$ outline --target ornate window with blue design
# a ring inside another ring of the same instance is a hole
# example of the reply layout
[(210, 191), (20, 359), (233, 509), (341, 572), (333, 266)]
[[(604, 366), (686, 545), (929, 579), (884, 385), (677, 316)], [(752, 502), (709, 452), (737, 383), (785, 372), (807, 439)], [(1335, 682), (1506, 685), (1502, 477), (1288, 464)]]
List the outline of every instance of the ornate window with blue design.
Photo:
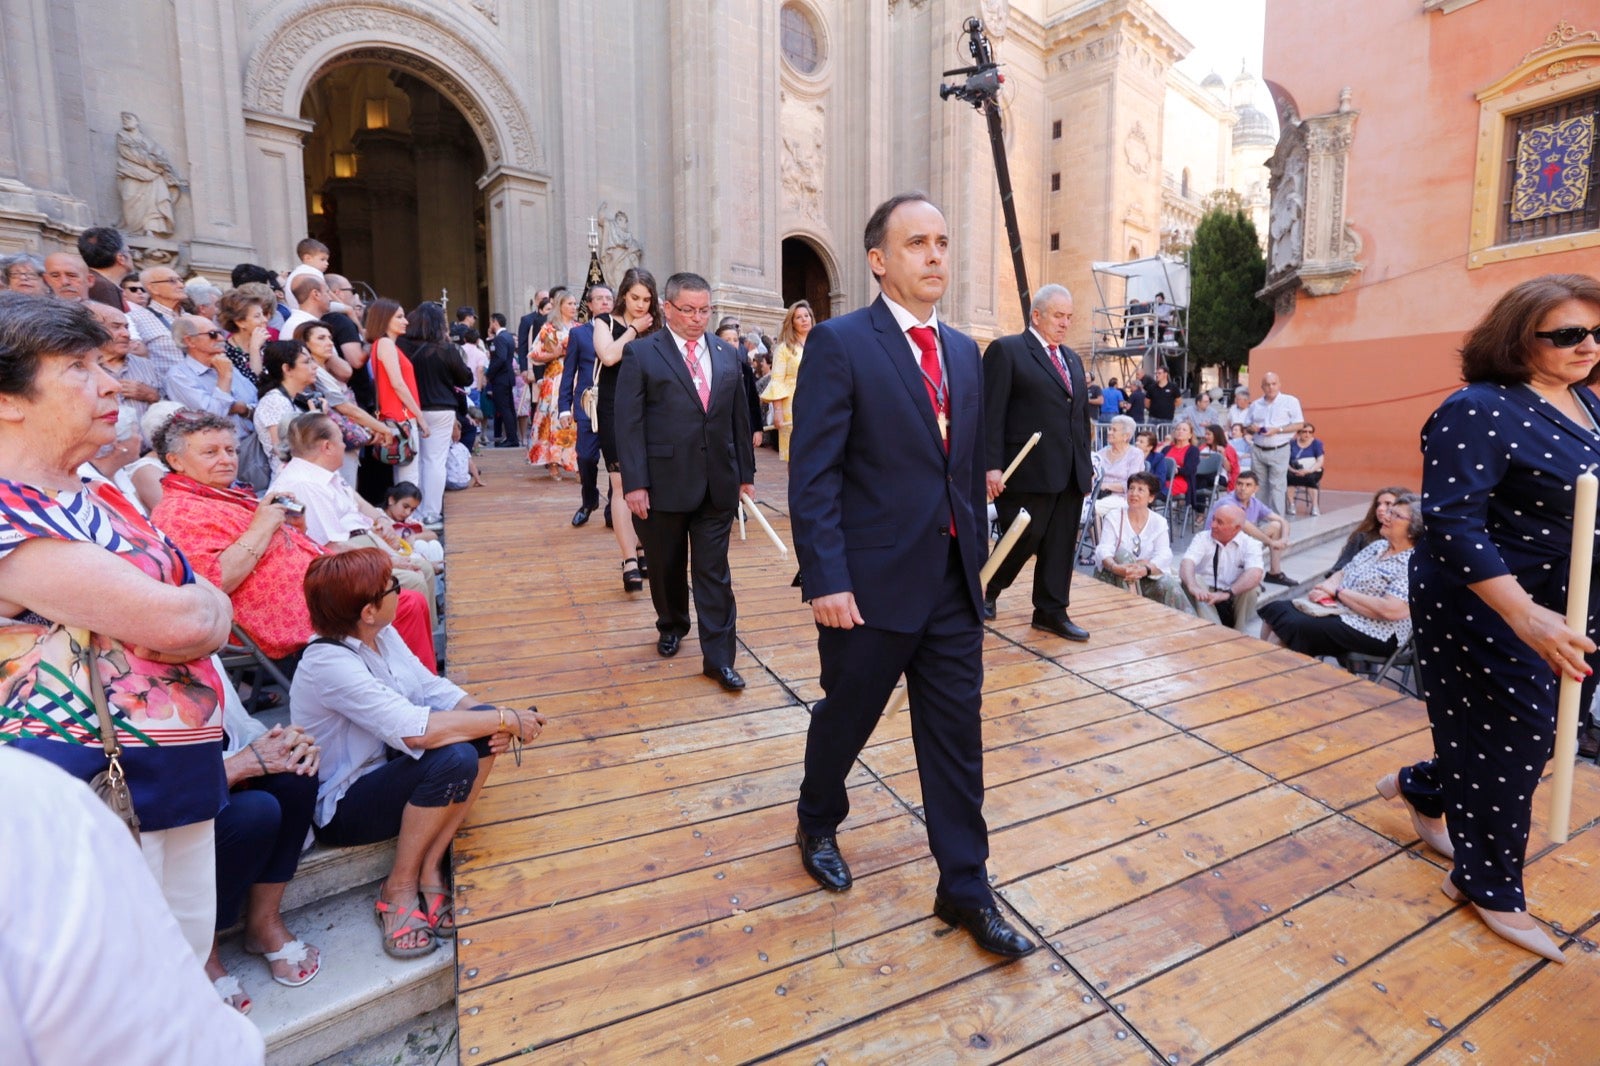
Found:
[(1600, 160), (1596, 148), (1600, 124), (1600, 92), (1591, 92), (1507, 116), (1502, 208), (1498, 243), (1508, 244), (1600, 229)]

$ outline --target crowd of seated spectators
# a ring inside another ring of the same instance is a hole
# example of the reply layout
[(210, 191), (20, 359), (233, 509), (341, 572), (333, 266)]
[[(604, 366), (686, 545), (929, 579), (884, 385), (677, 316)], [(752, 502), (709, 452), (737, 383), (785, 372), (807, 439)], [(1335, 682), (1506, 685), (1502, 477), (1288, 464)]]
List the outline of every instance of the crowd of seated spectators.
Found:
[[(429, 487), (399, 484), (365, 445), (392, 443), (400, 429), (379, 419), (355, 290), (329, 268), (327, 248), (307, 239), (293, 279), (242, 263), (226, 289), (162, 265), (135, 271), (123, 235), (105, 227), (85, 232), (80, 251), (0, 257), (0, 396), (18, 415), (0, 422), (0, 650), (5, 676), (0, 748), (49, 761), (85, 783), (108, 768), (101, 718), (117, 742), (138, 831), (130, 837), (215, 996), (240, 1014), (250, 1011), (249, 976), (228, 974), (216, 949), (219, 933), (241, 925), (243, 950), (263, 957), (266, 977), (292, 987), (312, 981), (324, 963), (312, 929), (290, 930), (281, 905), (310, 835), (336, 845), (398, 838), (396, 862), (374, 906), (384, 951), (408, 958), (453, 935), (453, 906), (444, 852), (497, 754), (538, 736), (537, 712), (478, 703), (438, 676), (436, 571), (444, 564), (437, 534), (405, 521)], [(270, 727), (247, 712), (219, 654), (242, 641), (289, 679), (287, 719)], [(479, 481), (456, 420), (447, 436), (458, 487)], [(357, 470), (375, 500), (356, 494)]]

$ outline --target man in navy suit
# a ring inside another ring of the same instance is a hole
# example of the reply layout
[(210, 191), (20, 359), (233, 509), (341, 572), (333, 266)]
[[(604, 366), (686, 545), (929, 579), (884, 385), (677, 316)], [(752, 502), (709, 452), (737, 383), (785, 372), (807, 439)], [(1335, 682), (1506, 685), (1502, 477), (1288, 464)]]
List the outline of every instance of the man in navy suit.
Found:
[[(1037, 555), (1032, 588), (1033, 626), (1072, 641), (1088, 641), (1089, 633), (1071, 621), (1067, 612), (1083, 502), (1093, 483), (1091, 411), (1081, 361), (1065, 343), (1073, 317), (1073, 300), (1068, 290), (1057, 284), (1040, 287), (1031, 304), (1031, 328), (1020, 334), (997, 338), (985, 352), (983, 362), (986, 437), (984, 448), (989, 498), (995, 501), (1002, 529), (1008, 528), (1023, 508), (1031, 518), (1022, 538), (998, 568), (985, 592), (984, 616), (994, 619), (998, 595), (1009, 587), (1030, 555)], [(1035, 431), (1042, 433), (1039, 441), (1007, 483), (1002, 473)]]
[(869, 267), (880, 283), (881, 297), (867, 308), (819, 324), (810, 334), (795, 390), (789, 500), (804, 597), (814, 609), (824, 697), (812, 710), (798, 810), (797, 838), (804, 868), (826, 889), (843, 892), (853, 880), (834, 836), (849, 809), (845, 780), (902, 673), (908, 678), (913, 732), (930, 846), (940, 872), (933, 912), (948, 924), (964, 926), (987, 951), (1015, 959), (1037, 947), (1006, 920), (986, 883), (987, 829), (982, 816), (982, 596), (978, 575), (987, 552), (982, 377), (978, 350), (971, 338), (938, 322), (934, 307), (948, 285), (948, 238), (943, 214), (920, 193), (898, 195), (878, 207), (867, 224), (864, 241)]
[(517, 373), (516, 344), (506, 326), (506, 318), (502, 313), (496, 312), (491, 315), (491, 329), (489, 341), (490, 359), (485, 373), (487, 390), (492, 402), (495, 428), (493, 444), (500, 447), (519, 446), (519, 434), (517, 418), (513, 402), (515, 378)]
[(658, 654), (673, 657), (689, 627), (689, 583), (685, 576), (692, 563), (693, 595), (705, 675), (732, 692), (746, 687), (733, 665), (736, 654), (736, 610), (727, 555), (730, 532), (741, 493), (752, 493), (755, 467), (744, 382), (733, 347), (706, 333), (711, 307), (709, 284), (697, 274), (679, 273), (668, 278), (662, 293), (662, 312), (666, 327), (626, 345), (619, 370), (615, 407), (616, 433), (626, 500), (647, 558), (652, 601), (657, 614)]
[(547, 317), (540, 309), (551, 296), (566, 291), (562, 286), (550, 291), (541, 290), (536, 293), (532, 310), (520, 319), (515, 338), (515, 351), (521, 368), (531, 368), (536, 372), (536, 376), (542, 376), (544, 364), (531, 363), (528, 356)]
[[(594, 344), (594, 327), (586, 323), (571, 330), (558, 393), (559, 418), (564, 427), (577, 418), (577, 457), (580, 480), (581, 502), (571, 521), (574, 527), (583, 526), (599, 505), (597, 478), (600, 460), (599, 439), (579, 401), (584, 390), (596, 384), (595, 367), (597, 359)], [(596, 316), (611, 313), (614, 298), (611, 288), (602, 282), (591, 287), (587, 302), (590, 323)]]

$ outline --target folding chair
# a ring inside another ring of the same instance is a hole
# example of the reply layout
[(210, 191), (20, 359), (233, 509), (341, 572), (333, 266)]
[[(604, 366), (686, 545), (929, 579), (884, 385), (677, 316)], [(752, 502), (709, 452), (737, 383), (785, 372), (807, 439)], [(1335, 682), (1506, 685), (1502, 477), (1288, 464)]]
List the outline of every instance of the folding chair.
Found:
[(1390, 679), (1398, 691), (1416, 698), (1421, 698), (1420, 686), (1415, 679), (1416, 659), (1415, 636), (1385, 657), (1356, 652), (1348, 652), (1343, 657), (1342, 665), (1350, 672), (1381, 685)]
[(266, 655), (241, 626), (236, 623), (232, 627), (232, 638), (218, 653), (225, 670), (237, 689), (248, 678), (252, 690), (246, 707), (252, 714), (261, 709), (260, 702), (268, 680), (278, 684), (287, 698), (291, 684), (290, 680), (274, 662)]
[(1221, 472), (1222, 456), (1214, 451), (1200, 455), (1193, 487), (1189, 495), (1182, 503), (1182, 510), (1179, 518), (1184, 536), (1194, 533), (1195, 514), (1205, 514), (1216, 497), (1216, 488)]

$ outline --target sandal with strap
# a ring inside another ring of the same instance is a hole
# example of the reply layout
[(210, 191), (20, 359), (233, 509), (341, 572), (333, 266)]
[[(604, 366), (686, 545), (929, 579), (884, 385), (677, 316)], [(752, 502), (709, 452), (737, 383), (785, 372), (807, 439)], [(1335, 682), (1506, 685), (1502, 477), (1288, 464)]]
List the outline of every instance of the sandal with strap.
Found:
[(287, 963), (295, 968), (290, 972), (299, 972), (304, 968), (299, 966), (308, 958), (311, 950), (316, 950), (297, 939), (293, 939), (285, 943), (276, 951), (257, 950), (246, 945), (244, 949), (247, 953), (261, 957), (268, 963), (272, 979), (277, 983), (286, 987), (300, 987), (310, 982), (320, 971), (320, 952), (309, 973), (297, 980), (291, 980), (278, 974), (272, 964), (279, 962)]
[(422, 888), (419, 895), (419, 900), (430, 927), (435, 936), (442, 939), (452, 939), (455, 935), (455, 911), (452, 894), (446, 889), (434, 889)]
[(644, 579), (636, 560), (630, 559), (622, 561), (622, 578), (624, 590), (628, 592), (635, 592), (641, 590), (644, 586)]
[(213, 987), (223, 1002), (232, 1007), (242, 1015), (249, 1015), (253, 1004), (251, 1000), (244, 992), (238, 979), (233, 974), (226, 974), (212, 981)]
[(641, 577), (647, 579), (649, 574), (647, 559), (643, 548), (639, 548), (636, 553), (636, 557), (637, 563)]
[[(380, 898), (375, 901), (375, 918), (382, 933), (382, 948), (390, 957), (404, 960), (427, 955), (437, 948), (438, 942), (427, 916), (423, 911), (397, 904), (391, 904)], [(403, 915), (402, 923), (392, 931), (387, 930), (385, 916), (388, 912)], [(417, 933), (423, 934), (423, 943), (410, 947), (399, 946), (400, 940)]]

